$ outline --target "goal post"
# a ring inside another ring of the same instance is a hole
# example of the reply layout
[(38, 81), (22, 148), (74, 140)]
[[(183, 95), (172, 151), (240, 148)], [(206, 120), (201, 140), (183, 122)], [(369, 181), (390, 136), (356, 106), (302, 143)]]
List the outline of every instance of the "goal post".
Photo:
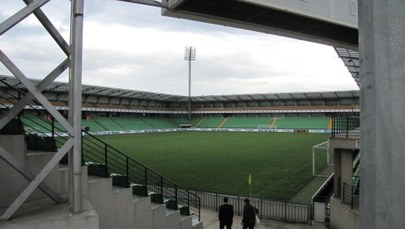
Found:
[(312, 161), (313, 163), (312, 168), (313, 172), (313, 176), (319, 176), (323, 177), (323, 176), (327, 177), (327, 175), (322, 175), (321, 172), (328, 166), (332, 165), (333, 163), (333, 159), (330, 154), (329, 149), (329, 143), (330, 142), (326, 141), (325, 142), (315, 145), (312, 148)]

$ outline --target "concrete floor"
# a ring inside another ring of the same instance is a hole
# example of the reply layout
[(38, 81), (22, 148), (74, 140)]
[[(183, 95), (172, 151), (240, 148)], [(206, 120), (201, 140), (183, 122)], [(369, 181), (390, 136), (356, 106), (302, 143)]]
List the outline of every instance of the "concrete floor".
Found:
[[(262, 219), (260, 225), (255, 227), (255, 229), (324, 229), (327, 227), (323, 224), (313, 222), (312, 225), (305, 224), (301, 224), (285, 223), (281, 221), (272, 220), (268, 220)], [(206, 208), (201, 208), (201, 215), (204, 225), (204, 229), (219, 229), (218, 213), (214, 210)], [(241, 225), (242, 217), (235, 214), (234, 218), (234, 222), (232, 228), (235, 229), (241, 229), (242, 227)]]

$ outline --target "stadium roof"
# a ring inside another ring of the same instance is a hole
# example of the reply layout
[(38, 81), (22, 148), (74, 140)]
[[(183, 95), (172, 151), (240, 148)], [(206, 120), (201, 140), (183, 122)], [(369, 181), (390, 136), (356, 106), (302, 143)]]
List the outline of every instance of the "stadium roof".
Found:
[(357, 48), (358, 44), (357, 15), (357, 1), (354, 1), (349, 4), (342, 1), (333, 1), (333, 4), (328, 1), (299, 1), (241, 0), (237, 1), (233, 0), (172, 0), (168, 2), (167, 9), (162, 10), (162, 15), (200, 21), (228, 26), (273, 34), (340, 47)]
[[(249, 94), (218, 95), (200, 96), (192, 96), (192, 102), (215, 102), (238, 101), (244, 101), (248, 102), (251, 101), (276, 100), (302, 100), (309, 99), (307, 100), (326, 99), (353, 98), (359, 98), (359, 91), (332, 91), (328, 92), (306, 92), (284, 93), (271, 93)], [(176, 102), (188, 102), (188, 96), (182, 96), (165, 94), (123, 89), (105, 87), (88, 85), (83, 85), (82, 90), (84, 95), (105, 96), (112, 97), (129, 98), (145, 100)], [(0, 80), (3, 84), (0, 87), (6, 87), (7, 84), (14, 88), (25, 90), (25, 86), (21, 84), (19, 80), (13, 77), (0, 75)], [(68, 83), (58, 82), (53, 82), (43, 90), (58, 93), (68, 93), (69, 86)], [(32, 79), (31, 80), (36, 86), (40, 81), (40, 80)]]
[[(115, 97), (130, 98), (147, 100), (170, 101), (174, 101), (185, 100), (186, 97), (166, 94), (140, 91), (125, 89), (111, 88), (98, 86), (88, 85), (82, 85), (82, 91), (83, 95), (107, 96), (111, 97)], [(69, 89), (69, 84), (67, 83), (54, 81), (54, 82), (47, 86), (44, 91), (47, 91), (59, 93), (68, 93)], [(0, 75), (0, 81), (13, 87), (19, 89), (25, 89), (24, 85), (16, 78), (7, 76)], [(36, 79), (30, 79), (35, 86), (41, 81)]]
[(351, 98), (359, 98), (359, 91), (333, 91), (331, 92), (306, 92), (284, 93), (270, 93), (250, 94), (228, 95), (222, 95), (200, 96), (195, 96), (191, 99), (195, 102), (214, 102), (219, 101), (217, 102), (230, 101), (247, 101), (247, 102), (251, 101), (272, 100), (305, 100), (328, 99)]
[(344, 48), (339, 48), (335, 47), (335, 49), (338, 55), (342, 60), (356, 82), (359, 87), (360, 87), (360, 78), (359, 59), (359, 55), (358, 51), (355, 51)]

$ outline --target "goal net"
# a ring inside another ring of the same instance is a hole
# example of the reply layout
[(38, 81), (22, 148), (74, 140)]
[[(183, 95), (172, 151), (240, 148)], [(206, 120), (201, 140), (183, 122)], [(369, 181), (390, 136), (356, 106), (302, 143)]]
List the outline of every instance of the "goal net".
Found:
[(333, 163), (333, 157), (334, 156), (330, 155), (328, 141), (315, 145), (312, 148), (313, 176), (316, 176), (327, 177), (330, 175), (328, 170), (327, 168), (331, 166)]

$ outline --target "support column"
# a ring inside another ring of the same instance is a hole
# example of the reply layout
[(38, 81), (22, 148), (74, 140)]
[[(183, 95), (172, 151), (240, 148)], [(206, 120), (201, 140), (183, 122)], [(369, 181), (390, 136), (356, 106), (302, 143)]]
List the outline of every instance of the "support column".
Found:
[(340, 199), (341, 197), (341, 190), (342, 184), (341, 180), (342, 172), (342, 160), (341, 156), (342, 154), (340, 149), (332, 149), (334, 152), (334, 197)]
[(405, 228), (405, 220), (403, 214), (405, 210), (405, 198), (403, 194), (405, 189), (405, 168), (404, 164), (405, 158), (405, 121), (404, 117), (405, 109), (404, 91), (405, 87), (405, 53), (403, 49), (405, 45), (405, 32), (404, 28), (405, 14), (405, 0), (359, 0), (359, 40), (361, 83), (361, 169), (360, 218), (360, 228), (367, 229), (394, 228)]
[(352, 179), (353, 179), (353, 150), (343, 149), (341, 151), (341, 182), (342, 186), (341, 193), (343, 193), (343, 184), (350, 185), (351, 187), (353, 183)]
[(82, 66), (83, 20), (83, 14), (84, 0), (72, 0), (71, 31), (71, 63), (69, 79), (69, 119), (74, 129), (72, 138), (74, 139), (73, 147), (69, 157), (70, 197), (70, 202), (73, 213), (80, 213), (82, 210), (81, 176), (81, 167), (82, 163), (81, 158), (82, 151), (81, 142), (81, 123), (82, 101)]

